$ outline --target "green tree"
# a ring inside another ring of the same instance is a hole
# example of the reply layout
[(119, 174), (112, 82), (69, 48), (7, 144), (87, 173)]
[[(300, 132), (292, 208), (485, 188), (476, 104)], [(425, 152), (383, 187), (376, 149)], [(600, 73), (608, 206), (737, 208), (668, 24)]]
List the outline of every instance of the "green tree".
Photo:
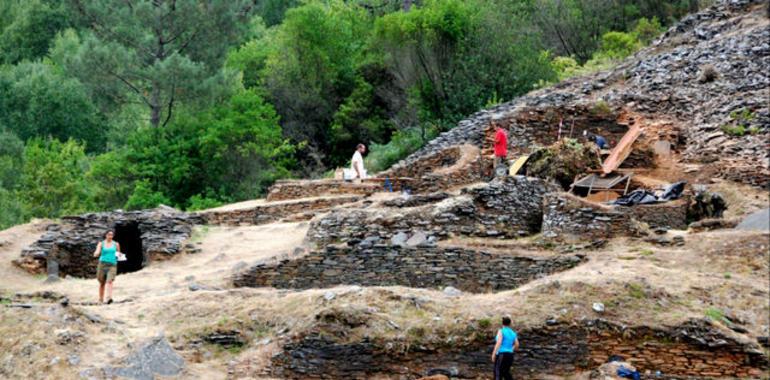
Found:
[(0, 230), (14, 225), (23, 222), (23, 216), (21, 203), (15, 190), (18, 184), (22, 169), (22, 156), (24, 149), (23, 142), (11, 132), (0, 126)]
[(340, 0), (333, 0), (326, 3), (311, 1), (304, 5), (287, 11), (285, 19), (275, 32), (275, 47), (269, 51), (264, 70), (264, 85), (281, 118), (284, 132), (295, 141), (306, 141), (310, 152), (309, 157), (314, 157), (314, 166), (321, 167), (330, 162), (325, 153), (330, 151), (331, 138), (330, 133), (334, 115), (338, 108), (354, 89), (358, 75), (357, 67), (363, 61), (366, 39), (371, 29), (371, 19), (363, 9), (349, 6)]
[(91, 208), (89, 188), (85, 180), (88, 162), (83, 145), (73, 140), (62, 142), (55, 139), (44, 140), (40, 139), (31, 139), (26, 145), (23, 157), (23, 174), (20, 182), (19, 193), (24, 213), (27, 217), (56, 217), (83, 212)]
[(148, 108), (151, 126), (167, 125), (172, 118), (174, 107), (182, 103), (195, 103), (224, 97), (233, 87), (233, 74), (221, 70), (226, 51), (240, 39), (240, 35), (248, 28), (247, 0), (141, 0), (135, 1), (113, 0), (66, 0), (79, 22), (89, 25), (89, 29), (82, 32), (82, 39), (73, 33), (66, 33), (58, 40), (53, 57), (70, 72), (91, 88), (93, 96), (107, 99), (118, 105), (139, 101)]
[(134, 190), (126, 202), (125, 209), (132, 210), (149, 209), (157, 207), (160, 205), (167, 205), (171, 204), (171, 200), (161, 192), (153, 190), (149, 180), (136, 181)]
[(45, 56), (56, 33), (71, 25), (64, 5), (60, 1), (50, 0), (5, 0), (0, 8), (0, 13), (4, 13), (8, 17), (0, 20), (0, 63), (8, 63), (12, 64), (25, 60), (33, 60)]
[(99, 127), (103, 120), (98, 111), (88, 96), (86, 88), (76, 79), (66, 77), (52, 64), (41, 62), (24, 62), (17, 65), (0, 67), (0, 124), (9, 127), (24, 141), (34, 137), (45, 137), (49, 136), (62, 140), (73, 138), (86, 142), (88, 149), (92, 151), (104, 149), (101, 141), (104, 131)]
[(288, 176), (292, 163), (293, 147), (283, 139), (275, 110), (259, 96), (255, 90), (242, 90), (222, 104), (202, 112), (183, 112), (165, 128), (141, 128), (129, 136), (127, 147), (96, 158), (89, 177), (102, 184), (94, 189), (98, 202), (113, 205), (127, 199), (126, 208), (154, 207), (156, 201), (182, 208), (189, 206), (194, 196), (198, 205), (202, 204), (201, 198), (225, 200), (253, 198), (263, 193), (267, 186), (277, 178)]
[(434, 121), (441, 125), (452, 126), (457, 120), (483, 107), (491, 99), (509, 99), (531, 90), (535, 84), (542, 80), (551, 79), (554, 75), (547, 56), (541, 54), (537, 36), (519, 27), (524, 21), (505, 13), (483, 1), (433, 0), (409, 11), (389, 14), (377, 20), (373, 45), (377, 47), (400, 84), (403, 93), (417, 93), (412, 103), (417, 105), (416, 110), (421, 113), (420, 121)]

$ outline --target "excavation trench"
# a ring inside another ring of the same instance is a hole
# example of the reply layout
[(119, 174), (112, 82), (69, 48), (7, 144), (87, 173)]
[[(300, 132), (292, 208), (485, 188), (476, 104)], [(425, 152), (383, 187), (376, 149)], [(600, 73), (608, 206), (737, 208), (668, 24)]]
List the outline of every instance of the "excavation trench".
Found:
[[(556, 323), (518, 331), (522, 344), (514, 359), (513, 373), (515, 378), (539, 378), (544, 375), (566, 376), (595, 368), (608, 360), (610, 356), (618, 355), (630, 362), (642, 373), (659, 371), (664, 378), (675, 376), (702, 378), (733, 377), (745, 378), (758, 377), (768, 369), (768, 359), (754, 347), (742, 344), (722, 334), (705, 320), (692, 320), (673, 328), (623, 327), (599, 320), (578, 324)], [(491, 365), (489, 361), (493, 332), (480, 328), (468, 327), (463, 336), (431, 342), (414, 337), (414, 342), (379, 340), (375, 338), (349, 342), (334, 337), (334, 329), (328, 330), (319, 325), (317, 330), (284, 346), (284, 352), (273, 357), (268, 373), (285, 379), (354, 378), (414, 379), (433, 374), (443, 374), (455, 379), (486, 379), (490, 377)]]

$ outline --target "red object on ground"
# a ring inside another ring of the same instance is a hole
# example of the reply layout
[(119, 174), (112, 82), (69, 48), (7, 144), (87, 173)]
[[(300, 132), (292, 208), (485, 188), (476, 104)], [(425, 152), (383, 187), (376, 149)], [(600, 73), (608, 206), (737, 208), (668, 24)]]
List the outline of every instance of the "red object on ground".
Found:
[(507, 157), (507, 134), (502, 128), (498, 128), (495, 135), (494, 152), (495, 156), (500, 157)]

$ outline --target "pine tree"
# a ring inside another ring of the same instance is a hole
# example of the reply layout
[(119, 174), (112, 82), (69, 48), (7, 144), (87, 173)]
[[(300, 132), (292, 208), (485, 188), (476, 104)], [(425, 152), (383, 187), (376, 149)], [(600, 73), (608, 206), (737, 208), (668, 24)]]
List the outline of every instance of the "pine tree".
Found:
[(174, 107), (180, 103), (200, 101), (226, 95), (233, 83), (234, 75), (221, 69), (228, 48), (237, 42), (248, 24), (249, 0), (67, 0), (74, 17), (88, 28), (78, 36), (71, 32), (60, 38), (53, 56), (71, 72), (91, 87), (94, 97), (116, 105), (138, 101), (148, 107), (151, 125), (156, 126), (167, 125), (172, 116)]

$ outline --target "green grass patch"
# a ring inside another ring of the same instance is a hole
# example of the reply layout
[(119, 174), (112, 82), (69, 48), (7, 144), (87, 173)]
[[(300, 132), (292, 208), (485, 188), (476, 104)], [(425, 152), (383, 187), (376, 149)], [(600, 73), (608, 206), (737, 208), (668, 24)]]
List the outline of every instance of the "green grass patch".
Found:
[(628, 294), (633, 298), (637, 299), (641, 299), (646, 298), (646, 295), (642, 286), (642, 285), (635, 283), (629, 283), (627, 286), (628, 290)]
[(710, 307), (705, 310), (705, 316), (710, 319), (716, 321), (724, 322), (725, 321), (725, 317), (723, 311), (717, 308), (713, 307)]
[(646, 256), (650, 256), (654, 255), (654, 251), (650, 249), (642, 249), (640, 252), (641, 255)]

